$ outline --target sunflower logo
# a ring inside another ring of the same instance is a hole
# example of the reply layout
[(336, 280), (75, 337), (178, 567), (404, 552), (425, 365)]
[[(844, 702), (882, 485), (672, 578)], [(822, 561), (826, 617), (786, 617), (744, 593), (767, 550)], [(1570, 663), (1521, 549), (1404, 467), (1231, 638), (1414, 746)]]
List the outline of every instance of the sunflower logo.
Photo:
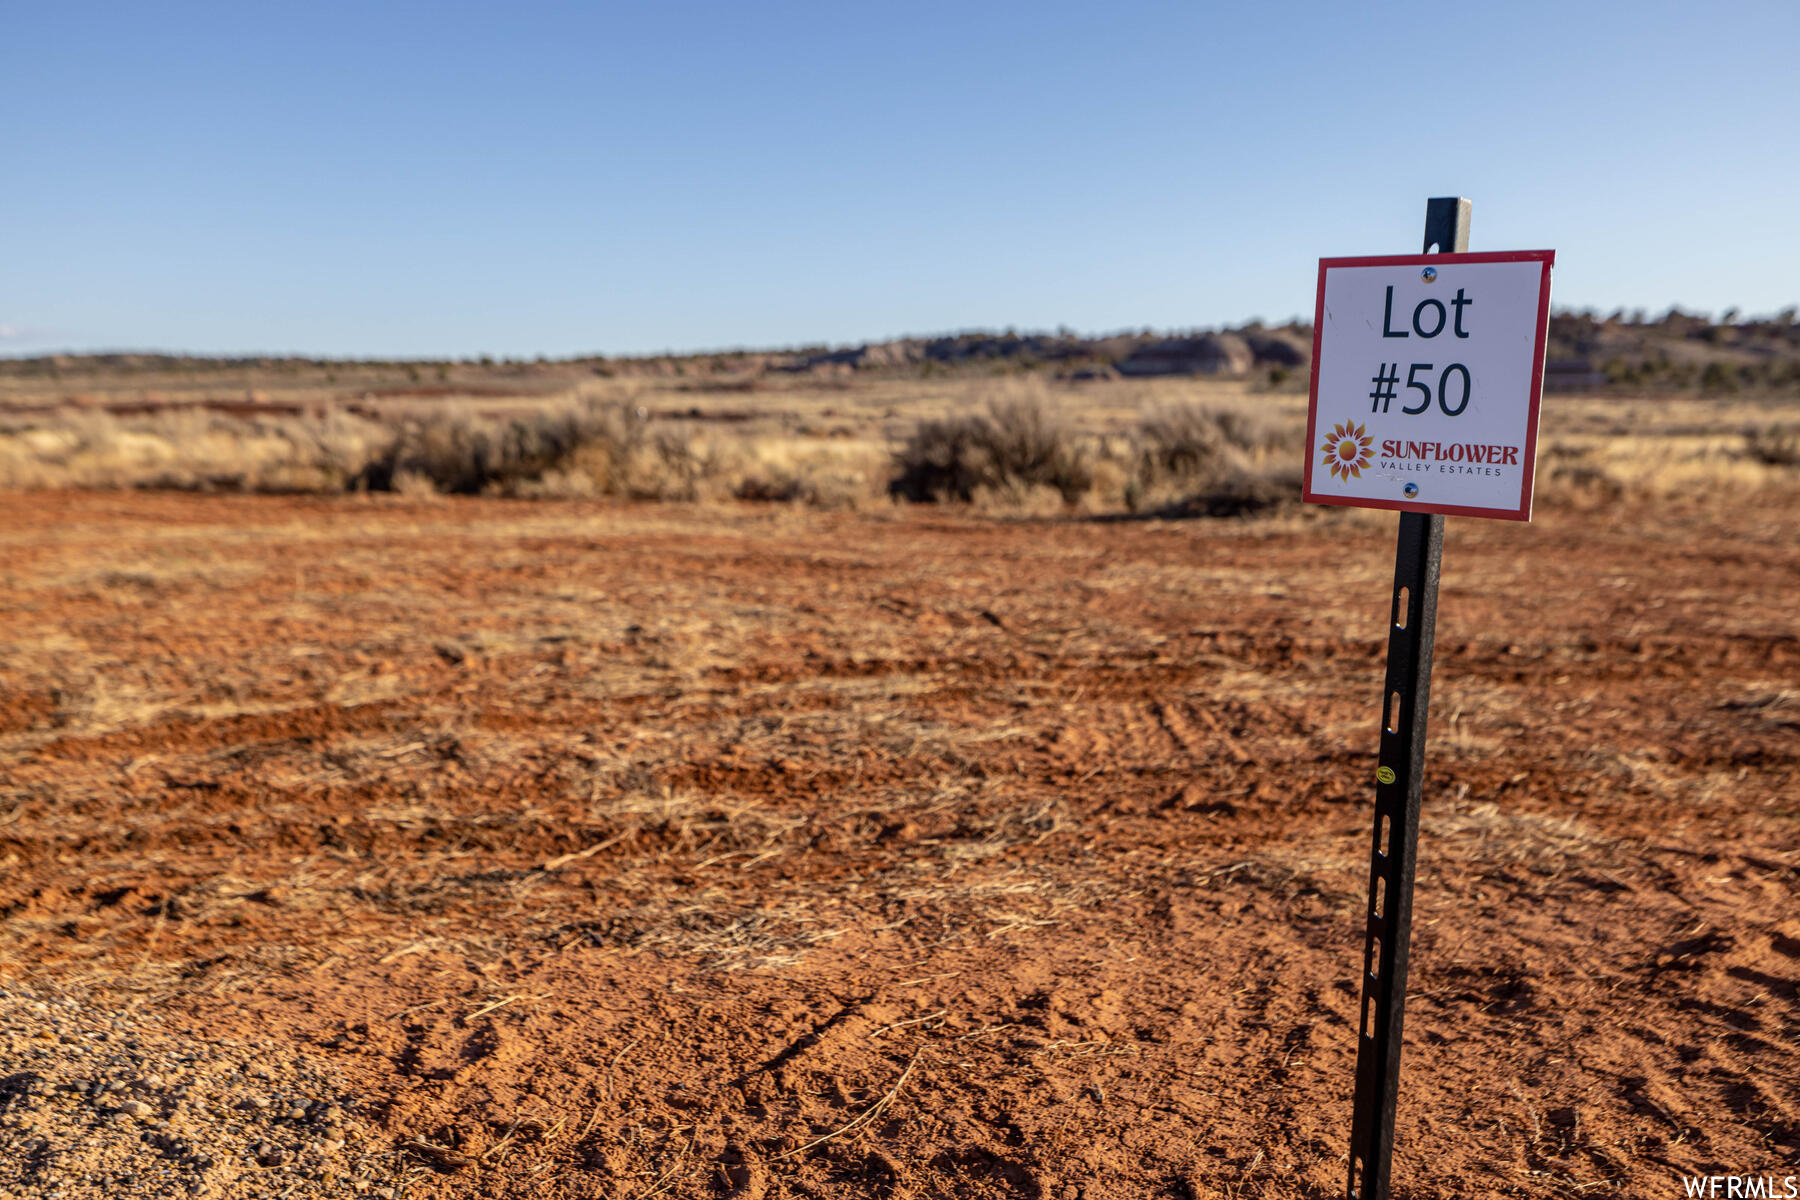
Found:
[(1346, 421), (1332, 428), (1321, 444), (1322, 459), (1333, 477), (1359, 478), (1362, 470), (1372, 463), (1370, 452), (1372, 440), (1362, 425)]

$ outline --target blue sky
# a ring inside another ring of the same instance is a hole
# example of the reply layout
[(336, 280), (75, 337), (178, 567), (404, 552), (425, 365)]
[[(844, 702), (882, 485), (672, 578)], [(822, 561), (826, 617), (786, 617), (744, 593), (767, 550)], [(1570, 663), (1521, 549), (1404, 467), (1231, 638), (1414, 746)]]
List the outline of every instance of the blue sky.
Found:
[(1316, 257), (1415, 250), (1426, 196), (1459, 193), (1475, 200), (1472, 249), (1556, 248), (1558, 306), (1774, 310), (1800, 299), (1800, 77), (1800, 6), (1792, 3), (1583, 5), (1087, 4), (695, 4), (10, 3), (0, 7), (0, 351), (119, 348), (386, 356), (553, 355), (838, 342), (975, 327), (1186, 328), (1309, 313)]

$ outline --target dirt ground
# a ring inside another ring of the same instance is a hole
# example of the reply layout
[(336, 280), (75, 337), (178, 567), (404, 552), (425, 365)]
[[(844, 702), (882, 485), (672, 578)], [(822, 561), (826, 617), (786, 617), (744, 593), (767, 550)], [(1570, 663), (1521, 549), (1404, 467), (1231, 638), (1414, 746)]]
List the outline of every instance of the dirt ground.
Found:
[[(334, 1079), (350, 1136), (405, 1163), (391, 1194), (415, 1197), (1328, 1197), (1342, 1193), (1393, 518), (1339, 512), (1248, 523), (995, 519), (924, 510), (826, 514), (785, 507), (48, 493), (0, 502), (0, 986), (48, 1011), (125, 1013), (145, 1035)], [(1449, 522), (1395, 1174), (1399, 1196), (1679, 1196), (1681, 1173), (1789, 1174), (1800, 1151), (1800, 505), (1743, 502), (1547, 511), (1533, 524)], [(37, 1168), (17, 1194), (133, 1194)], [(260, 1195), (244, 1173), (217, 1195)]]

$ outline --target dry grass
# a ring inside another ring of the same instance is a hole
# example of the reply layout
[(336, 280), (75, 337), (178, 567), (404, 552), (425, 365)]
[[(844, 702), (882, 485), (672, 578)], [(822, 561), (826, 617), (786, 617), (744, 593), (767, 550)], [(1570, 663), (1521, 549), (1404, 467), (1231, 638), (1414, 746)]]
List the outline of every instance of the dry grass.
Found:
[(1745, 435), (1745, 447), (1750, 457), (1766, 465), (1792, 467), (1800, 466), (1800, 425), (1777, 424), (1763, 428), (1753, 429)]
[(1188, 402), (1159, 403), (1125, 431), (1094, 430), (1065, 398), (1027, 381), (988, 396), (982, 414), (924, 421), (896, 452), (892, 494), (920, 502), (959, 501), (1018, 506), (1052, 495), (1065, 507), (1080, 505), (1096, 511), (1151, 511), (1164, 516), (1233, 516), (1297, 502), (1300, 490), (1294, 430), (1248, 409)]
[(986, 412), (924, 421), (895, 455), (897, 472), (889, 487), (892, 494), (918, 502), (971, 501), (984, 493), (1027, 494), (1035, 488), (1052, 488), (1066, 504), (1080, 499), (1093, 486), (1088, 447), (1081, 443), (1066, 416), (1048, 401), (1040, 388), (1008, 391), (986, 397)]
[(1139, 429), (1137, 474), (1125, 494), (1126, 506), (1134, 511), (1147, 509), (1164, 516), (1239, 516), (1298, 504), (1301, 493), (1300, 445), (1297, 431), (1281, 428), (1260, 415), (1230, 408), (1187, 405), (1159, 409), (1146, 417)]
[(1253, 413), (1226, 408), (1190, 404), (1162, 407), (1146, 416), (1140, 426), (1145, 476), (1152, 478), (1171, 478), (1184, 480), (1246, 465), (1251, 457), (1260, 451), (1284, 448), (1286, 440), (1265, 418)]
[(885, 484), (885, 448), (865, 440), (702, 428), (696, 423), (652, 423), (644, 407), (587, 397), (497, 415), (465, 402), (379, 420), (335, 410), (316, 416), (237, 417), (192, 409), (119, 416), (73, 408), (0, 421), (0, 487), (19, 489), (79, 488), (330, 494), (351, 491), (513, 496), (523, 498), (618, 497), (637, 500), (763, 500), (848, 508), (880, 494)]
[(1770, 490), (1783, 490), (1799, 482), (1794, 468), (1800, 461), (1787, 462), (1779, 434), (1760, 433), (1744, 434), (1723, 430), (1680, 430), (1667, 432), (1613, 434), (1608, 436), (1560, 438), (1546, 443), (1540, 458), (1538, 495), (1546, 503), (1580, 507), (1606, 506), (1628, 499), (1652, 501), (1664, 499), (1722, 500)]
[(392, 434), (377, 423), (340, 411), (317, 418), (239, 418), (188, 409), (129, 417), (70, 408), (49, 415), (0, 418), (0, 486), (15, 488), (158, 488), (268, 492), (331, 492), (344, 490), (391, 439)]
[[(1225, 382), (1170, 380), (1063, 386), (1037, 378), (966, 379), (803, 381), (730, 391), (699, 391), (679, 381), (597, 380), (557, 392), (356, 400), (298, 394), (279, 397), (287, 412), (238, 415), (196, 407), (157, 407), (117, 416), (84, 403), (0, 414), (0, 488), (131, 488), (327, 494), (352, 490), (495, 495), (529, 499), (610, 497), (637, 501), (750, 502), (853, 509), (888, 498), (969, 504), (998, 513), (1138, 513), (1159, 516), (1228, 516), (1282, 509), (1297, 501), (1304, 399)], [(1792, 484), (1800, 443), (1791, 400), (1735, 396), (1673, 401), (1554, 397), (1546, 402), (1540, 497), (1546, 504), (1598, 508), (1626, 499), (1741, 493)]]
[[(683, 447), (652, 438), (641, 415), (622, 406), (591, 403), (500, 420), (484, 419), (464, 410), (406, 422), (363, 468), (358, 482), (372, 490), (395, 490), (396, 481), (410, 477), (428, 482), (434, 490), (449, 494), (478, 494), (511, 491), (550, 472), (568, 468), (578, 455), (602, 492), (629, 492), (647, 485), (661, 491), (670, 475), (680, 473)], [(640, 483), (637, 469), (654, 462)]]

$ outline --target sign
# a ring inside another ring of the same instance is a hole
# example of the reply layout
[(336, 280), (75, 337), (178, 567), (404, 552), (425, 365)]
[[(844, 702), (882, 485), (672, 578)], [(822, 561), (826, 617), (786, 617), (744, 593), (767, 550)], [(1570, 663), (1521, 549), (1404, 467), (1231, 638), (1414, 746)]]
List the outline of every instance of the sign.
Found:
[(1553, 250), (1321, 259), (1319, 267), (1304, 495), (1307, 502), (1519, 520), (1530, 520)]

